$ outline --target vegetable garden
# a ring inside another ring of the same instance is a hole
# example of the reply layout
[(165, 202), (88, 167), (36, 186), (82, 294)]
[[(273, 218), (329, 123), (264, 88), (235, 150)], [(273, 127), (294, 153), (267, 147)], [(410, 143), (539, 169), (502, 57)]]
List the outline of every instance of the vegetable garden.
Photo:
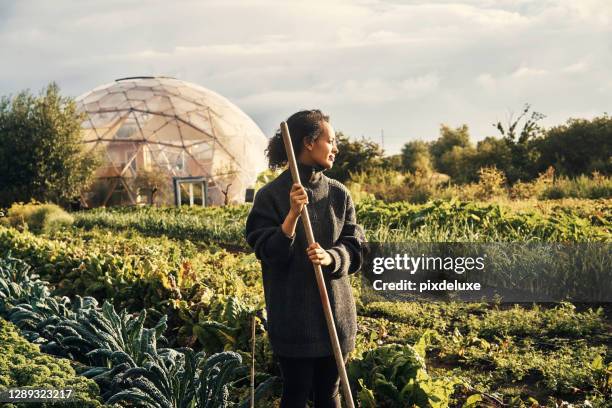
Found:
[[(243, 230), (249, 206), (242, 206), (190, 209), (160, 208), (114, 208), (75, 213), (73, 226), (49, 229), (33, 228), (25, 217), (4, 218), (0, 230), (0, 341), (5, 352), (0, 358), (0, 389), (40, 385), (75, 388), (75, 406), (226, 407), (249, 407), (250, 365), (254, 356), (257, 407), (277, 407), (282, 383), (265, 332), (266, 323), (259, 263), (246, 245)], [(363, 302), (360, 296), (360, 275), (350, 277), (358, 307), (358, 341), (347, 367), (353, 393), (361, 407), (587, 406), (608, 406), (612, 397), (612, 370), (610, 310), (606, 305), (574, 305), (568, 302), (540, 305), (485, 303), (421, 303)], [(525, 208), (452, 200), (416, 204), (367, 201), (357, 204), (357, 216), (371, 241), (424, 242), (611, 242), (611, 200), (575, 200)], [(250, 336), (254, 320), (256, 333), (253, 350)]]

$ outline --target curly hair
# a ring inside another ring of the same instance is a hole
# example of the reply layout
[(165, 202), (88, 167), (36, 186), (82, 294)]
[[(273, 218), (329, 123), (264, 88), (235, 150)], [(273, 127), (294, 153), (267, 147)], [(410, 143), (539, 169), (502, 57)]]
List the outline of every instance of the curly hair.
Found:
[[(329, 116), (324, 114), (318, 109), (300, 111), (295, 113), (288, 118), (286, 122), (289, 130), (295, 155), (298, 156), (304, 147), (303, 141), (305, 138), (307, 142), (312, 143), (319, 137), (323, 130), (323, 122), (329, 122)], [(284, 166), (288, 161), (280, 127), (269, 141), (266, 153), (269, 168), (276, 169)]]

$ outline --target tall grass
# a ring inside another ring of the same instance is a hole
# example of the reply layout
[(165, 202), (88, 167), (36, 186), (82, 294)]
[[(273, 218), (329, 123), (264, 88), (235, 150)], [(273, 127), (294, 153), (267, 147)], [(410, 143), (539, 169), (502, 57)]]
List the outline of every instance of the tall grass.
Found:
[(592, 177), (582, 175), (576, 178), (572, 179), (565, 177), (557, 178), (553, 184), (543, 190), (539, 196), (540, 199), (559, 199), (572, 197), (577, 198), (588, 198), (592, 199), (603, 198), (608, 198), (612, 197), (612, 178), (601, 176), (596, 174)]
[(375, 171), (352, 174), (347, 184), (356, 202), (373, 198), (388, 202), (396, 202), (407, 201), (413, 203), (424, 203), (429, 200), (442, 199), (448, 200), (454, 198), (467, 201), (523, 200), (527, 199), (548, 200), (568, 198), (593, 199), (612, 198), (612, 178), (594, 171), (590, 176), (584, 175), (574, 178), (555, 176), (554, 168), (550, 168), (531, 181), (519, 181), (509, 186), (504, 173), (494, 167), (480, 168), (478, 182), (465, 184), (452, 184), (447, 176), (439, 173), (424, 174), (420, 173), (402, 173), (397, 171), (379, 169)]

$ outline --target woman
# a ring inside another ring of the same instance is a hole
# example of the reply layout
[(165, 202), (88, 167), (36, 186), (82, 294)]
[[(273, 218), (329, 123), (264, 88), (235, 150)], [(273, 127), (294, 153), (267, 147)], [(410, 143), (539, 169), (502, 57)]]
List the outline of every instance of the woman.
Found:
[[(312, 264), (321, 264), (338, 336), (345, 363), (349, 352), (354, 349), (356, 330), (356, 310), (348, 275), (359, 270), (362, 263), (361, 249), (364, 239), (363, 229), (356, 224), (355, 209), (348, 190), (339, 182), (324, 175), (323, 171), (332, 167), (338, 151), (334, 130), (329, 121), (329, 117), (317, 110), (295, 112), (287, 121), (296, 157), (302, 185), (293, 183), (288, 169), (258, 191), (246, 224), (246, 239), (261, 262), (268, 323), (268, 332), (273, 351), (280, 364), (283, 382), (282, 408), (304, 408), (312, 390), (315, 408), (340, 407), (339, 377)], [(271, 169), (283, 166), (288, 162), (280, 129), (269, 142), (267, 156)], [(304, 229), (298, 218), (305, 204), (309, 214), (316, 242), (308, 247)]]

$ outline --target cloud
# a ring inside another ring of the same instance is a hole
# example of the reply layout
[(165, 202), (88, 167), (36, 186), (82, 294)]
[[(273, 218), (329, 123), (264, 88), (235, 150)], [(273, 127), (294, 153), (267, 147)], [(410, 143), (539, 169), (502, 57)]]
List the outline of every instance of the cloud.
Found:
[(581, 73), (586, 72), (589, 68), (588, 63), (584, 61), (580, 61), (567, 66), (562, 69), (563, 72), (572, 74), (577, 73)]
[(534, 68), (523, 66), (521, 66), (512, 73), (511, 76), (519, 79), (523, 78), (538, 77), (545, 75), (549, 72), (544, 69)]
[(0, 44), (4, 63), (0, 65), (0, 94), (13, 93), (24, 88), (38, 89), (55, 79), (66, 93), (75, 96), (118, 77), (163, 74), (190, 81), (219, 92), (239, 105), (268, 134), (295, 109), (318, 106), (332, 113), (337, 127), (354, 136), (378, 135), (384, 127), (387, 151), (398, 151), (410, 137), (436, 138), (440, 122), (455, 125), (468, 122), (475, 140), (491, 134), (491, 123), (509, 109), (519, 109), (527, 100), (544, 113), (551, 124), (565, 120), (571, 112), (597, 112), (607, 109), (608, 67), (612, 65), (612, 3), (607, 0), (552, 0), (390, 1), (386, 0), (293, 2), (267, 1), (205, 2), (197, 1), (165, 2), (158, 0), (145, 3), (130, 1), (80, 2), (75, 0), (0, 2)]

